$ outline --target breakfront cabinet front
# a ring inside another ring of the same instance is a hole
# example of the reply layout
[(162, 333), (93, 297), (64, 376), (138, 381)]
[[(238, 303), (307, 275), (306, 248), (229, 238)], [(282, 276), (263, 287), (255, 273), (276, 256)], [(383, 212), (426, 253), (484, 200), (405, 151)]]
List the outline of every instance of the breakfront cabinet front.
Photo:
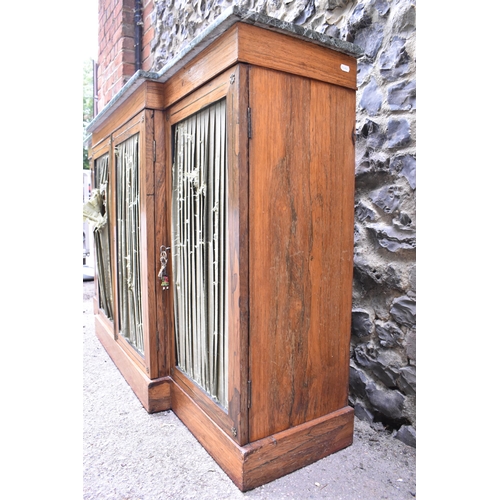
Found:
[(165, 228), (157, 229), (158, 216), (165, 213), (164, 183), (165, 171), (155, 175), (155, 133), (158, 128), (164, 131), (164, 116), (162, 111), (144, 109), (102, 138), (94, 134), (96, 141), (92, 149), (93, 189), (97, 193), (98, 207), (103, 219), (94, 228), (95, 246), (96, 295), (94, 301), (97, 335), (104, 346), (148, 412), (160, 411), (168, 407), (169, 392), (166, 352), (166, 333), (168, 318), (165, 318), (165, 298), (158, 292), (155, 278), (158, 242), (165, 239)]
[(100, 191), (105, 222), (96, 230), (97, 288), (95, 303), (97, 335), (148, 412), (172, 409), (242, 491), (251, 489), (304, 466), (352, 443), (354, 411), (347, 404), (352, 281), (354, 185), (354, 149), (356, 57), (310, 41), (243, 22), (236, 22), (174, 70), (165, 81), (146, 76), (93, 130), (94, 187)]

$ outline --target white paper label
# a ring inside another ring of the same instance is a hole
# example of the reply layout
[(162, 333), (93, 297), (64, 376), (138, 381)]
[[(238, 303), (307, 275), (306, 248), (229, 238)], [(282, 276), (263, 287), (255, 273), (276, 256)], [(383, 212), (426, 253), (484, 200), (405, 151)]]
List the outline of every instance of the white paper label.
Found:
[(350, 67), (348, 65), (342, 64), (340, 66), (341, 70), (348, 73), (349, 71), (350, 73)]

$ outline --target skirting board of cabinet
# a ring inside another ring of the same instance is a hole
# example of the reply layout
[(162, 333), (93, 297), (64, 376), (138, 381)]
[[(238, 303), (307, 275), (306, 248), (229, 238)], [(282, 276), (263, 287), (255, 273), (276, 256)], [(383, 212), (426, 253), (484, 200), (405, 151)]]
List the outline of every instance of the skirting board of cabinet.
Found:
[(237, 445), (189, 396), (173, 379), (171, 385), (172, 408), (174, 412), (241, 491), (247, 491), (272, 481), (319, 460), (352, 444), (353, 440), (354, 414), (353, 408), (346, 406), (334, 412), (243, 446)]
[(144, 372), (113, 338), (113, 333), (99, 315), (97, 315), (95, 326), (96, 335), (110, 357), (148, 413), (154, 413), (171, 409), (171, 399), (170, 395), (171, 389), (169, 376), (155, 379), (149, 379)]

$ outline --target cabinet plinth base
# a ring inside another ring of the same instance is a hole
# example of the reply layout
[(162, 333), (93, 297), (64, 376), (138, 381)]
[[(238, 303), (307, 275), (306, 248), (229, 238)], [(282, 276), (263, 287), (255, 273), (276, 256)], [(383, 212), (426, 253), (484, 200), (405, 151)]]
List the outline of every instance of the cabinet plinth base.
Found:
[(97, 315), (95, 326), (96, 335), (112, 360), (141, 403), (148, 413), (153, 413), (167, 410), (171, 408), (170, 387), (170, 377), (163, 377), (155, 379), (150, 379), (138, 365), (130, 357), (114, 339), (113, 334), (106, 323)]
[(332, 413), (243, 446), (237, 445), (186, 393), (179, 385), (172, 381), (171, 395), (172, 399), (172, 408), (174, 412), (241, 491), (247, 491), (272, 481), (319, 460), (352, 444), (353, 440), (354, 416), (354, 409), (348, 406)]
[(171, 377), (150, 380), (146, 375), (118, 344), (114, 339), (106, 324), (96, 317), (96, 334), (108, 354), (148, 413), (152, 413), (172, 409), (177, 416), (241, 491), (248, 491), (286, 475), (351, 445), (353, 441), (354, 409), (347, 406), (321, 417), (245, 445), (240, 446), (227, 435)]

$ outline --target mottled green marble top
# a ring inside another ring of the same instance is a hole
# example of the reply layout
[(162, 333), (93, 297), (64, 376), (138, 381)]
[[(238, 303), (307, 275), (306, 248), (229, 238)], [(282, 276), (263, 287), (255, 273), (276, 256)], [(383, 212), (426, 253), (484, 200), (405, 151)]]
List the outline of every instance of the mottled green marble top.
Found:
[(227, 9), (211, 24), (192, 40), (181, 50), (158, 72), (137, 71), (87, 127), (87, 132), (92, 133), (114, 108), (122, 102), (141, 84), (146, 80), (158, 81), (162, 83), (166, 81), (210, 44), (225, 32), (234, 24), (238, 22), (243, 22), (299, 38), (357, 58), (362, 57), (362, 49), (354, 44), (321, 33), (304, 27), (237, 6), (232, 6)]

